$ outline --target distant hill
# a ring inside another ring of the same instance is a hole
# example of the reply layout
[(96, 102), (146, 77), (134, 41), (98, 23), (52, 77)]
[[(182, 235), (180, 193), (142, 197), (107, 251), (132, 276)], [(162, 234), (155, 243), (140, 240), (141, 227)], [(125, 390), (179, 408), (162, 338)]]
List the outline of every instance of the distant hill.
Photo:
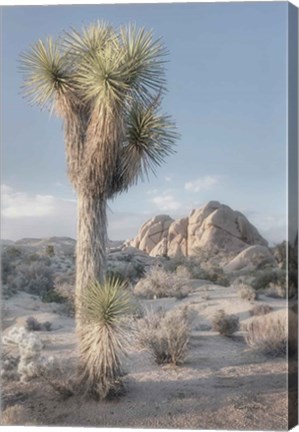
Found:
[[(76, 244), (76, 240), (69, 237), (57, 237), (53, 237), (43, 238), (24, 238), (16, 241), (6, 240), (1, 240), (1, 245), (4, 247), (11, 246), (15, 246), (25, 251), (34, 253), (35, 252), (42, 252), (51, 244), (54, 248), (55, 254), (61, 255), (74, 253)], [(109, 240), (108, 245), (109, 249), (117, 248), (121, 246), (125, 241), (113, 241)]]

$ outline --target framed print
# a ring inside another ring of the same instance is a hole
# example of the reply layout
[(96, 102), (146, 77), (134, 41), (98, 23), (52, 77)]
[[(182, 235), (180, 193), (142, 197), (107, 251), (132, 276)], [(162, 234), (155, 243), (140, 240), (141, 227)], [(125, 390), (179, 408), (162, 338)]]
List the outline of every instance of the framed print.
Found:
[(37, 6), (2, 6), (2, 78), (1, 291), (1, 425), (229, 430), (287, 430), (298, 424), (298, 9), (289, 2), (272, 2), (112, 4)]

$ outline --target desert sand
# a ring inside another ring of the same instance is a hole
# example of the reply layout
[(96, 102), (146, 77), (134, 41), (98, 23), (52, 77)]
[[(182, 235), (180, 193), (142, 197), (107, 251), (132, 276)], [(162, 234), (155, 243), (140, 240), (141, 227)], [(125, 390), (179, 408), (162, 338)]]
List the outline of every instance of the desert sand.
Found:
[[(27, 383), (11, 381), (3, 384), (2, 401), (3, 418), (11, 424), (77, 426), (152, 428), (185, 428), (282, 430), (287, 428), (287, 398), (286, 381), (287, 363), (284, 357), (271, 358), (251, 350), (245, 343), (242, 327), (252, 319), (248, 311), (253, 308), (250, 302), (239, 298), (236, 288), (220, 286), (197, 280), (192, 282), (193, 292), (183, 300), (172, 298), (141, 301), (143, 308), (155, 310), (160, 307), (167, 309), (180, 308), (187, 305), (191, 319), (191, 333), (186, 360), (181, 366), (157, 365), (149, 353), (138, 348), (133, 344), (125, 363), (126, 374), (123, 378), (125, 394), (114, 400), (101, 401), (85, 400), (79, 396), (73, 396), (64, 400), (49, 384), (37, 378)], [(76, 367), (77, 349), (74, 319), (62, 315), (58, 304), (53, 303), (45, 304), (38, 297), (22, 292), (5, 301), (5, 315), (3, 319), (3, 335), (7, 334), (12, 326), (23, 326), (28, 316), (33, 316), (40, 322), (48, 321), (52, 322), (52, 331), (37, 332), (45, 344), (43, 355), (58, 357), (64, 366), (66, 376)], [(240, 318), (241, 330), (229, 339), (211, 330), (211, 319), (218, 309), (235, 314)], [(273, 309), (272, 314), (285, 313), (286, 301), (262, 296), (254, 303), (268, 303)]]

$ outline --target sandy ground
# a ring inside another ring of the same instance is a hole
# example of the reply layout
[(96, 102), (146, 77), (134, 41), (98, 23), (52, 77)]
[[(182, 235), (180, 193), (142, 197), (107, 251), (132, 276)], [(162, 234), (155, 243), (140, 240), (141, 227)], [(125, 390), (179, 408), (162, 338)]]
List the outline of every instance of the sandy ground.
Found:
[[(193, 284), (194, 292), (184, 300), (166, 299), (142, 301), (144, 307), (155, 309), (161, 306), (167, 309), (188, 305), (193, 317), (192, 330), (186, 362), (178, 367), (156, 365), (148, 353), (133, 348), (125, 362), (126, 374), (124, 378), (126, 394), (118, 399), (104, 402), (88, 401), (76, 396), (63, 400), (47, 383), (34, 380), (25, 384), (10, 382), (4, 385), (2, 395), (3, 418), (11, 424), (58, 425), (63, 426), (95, 426), (152, 428), (227, 429), (243, 429), (278, 430), (287, 429), (287, 404), (286, 377), (287, 365), (284, 358), (270, 358), (252, 351), (245, 344), (242, 330), (231, 338), (224, 337), (211, 330), (210, 321), (216, 310), (221, 309), (238, 315), (243, 325), (251, 319), (249, 314), (252, 304), (239, 298), (234, 287), (226, 288), (197, 281)], [(38, 332), (45, 344), (44, 354), (57, 356), (62, 359), (70, 370), (75, 363), (77, 354), (74, 320), (58, 314), (59, 307), (54, 304), (44, 304), (36, 297), (24, 293), (20, 293), (5, 302), (8, 312), (4, 320), (4, 336), (11, 327), (23, 325), (28, 316), (33, 316), (41, 322), (52, 321), (52, 332)], [(274, 313), (282, 313), (285, 308), (285, 301), (263, 297), (255, 303), (268, 303), (274, 308)], [(207, 294), (209, 299), (203, 299)]]

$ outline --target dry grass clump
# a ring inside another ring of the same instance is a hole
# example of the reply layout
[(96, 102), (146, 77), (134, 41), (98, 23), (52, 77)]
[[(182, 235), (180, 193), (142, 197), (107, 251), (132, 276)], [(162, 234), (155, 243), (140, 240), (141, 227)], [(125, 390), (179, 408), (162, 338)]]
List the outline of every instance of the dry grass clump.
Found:
[(151, 299), (167, 297), (175, 297), (181, 299), (189, 295), (189, 288), (185, 284), (184, 279), (170, 272), (165, 271), (162, 267), (157, 266), (153, 266), (146, 275), (146, 276), (139, 281), (136, 285), (134, 289), (134, 293), (138, 296)]
[(242, 283), (238, 290), (238, 294), (240, 298), (252, 302), (258, 298), (258, 295), (254, 288), (253, 288), (250, 286)]
[(103, 284), (96, 282), (90, 285), (82, 295), (81, 304), (78, 316), (79, 318), (78, 333), (80, 342), (81, 383), (82, 389), (85, 395), (89, 395), (97, 399), (103, 399), (111, 396), (117, 393), (122, 386), (120, 379), (123, 373), (122, 368), (122, 359), (130, 345), (130, 329), (127, 322), (128, 315), (132, 313), (134, 309), (130, 292), (126, 288), (125, 283), (121, 282), (117, 279), (106, 279)]
[(268, 305), (264, 304), (260, 304), (253, 307), (254, 308), (250, 310), (250, 315), (253, 316), (258, 316), (265, 315), (273, 311), (273, 308)]
[(297, 351), (297, 316), (291, 311), (289, 311), (289, 323), (286, 316), (282, 317), (282, 316), (255, 318), (252, 322), (247, 325), (247, 334), (245, 339), (248, 346), (265, 354), (273, 356), (281, 356), (286, 355), (288, 345), (289, 347), (289, 353), (292, 354)]
[(138, 330), (138, 338), (141, 346), (146, 349), (151, 353), (158, 364), (170, 363), (175, 365), (183, 363), (186, 355), (188, 340), (189, 342), (190, 331), (188, 323), (187, 308), (179, 309), (168, 312), (161, 310), (155, 313), (149, 311), (139, 323)]
[(230, 336), (234, 333), (239, 330), (240, 326), (238, 317), (234, 315), (231, 315), (225, 314), (224, 310), (218, 310), (214, 316), (212, 322), (212, 326), (213, 330), (219, 332), (220, 334), (221, 335), (226, 336)]

